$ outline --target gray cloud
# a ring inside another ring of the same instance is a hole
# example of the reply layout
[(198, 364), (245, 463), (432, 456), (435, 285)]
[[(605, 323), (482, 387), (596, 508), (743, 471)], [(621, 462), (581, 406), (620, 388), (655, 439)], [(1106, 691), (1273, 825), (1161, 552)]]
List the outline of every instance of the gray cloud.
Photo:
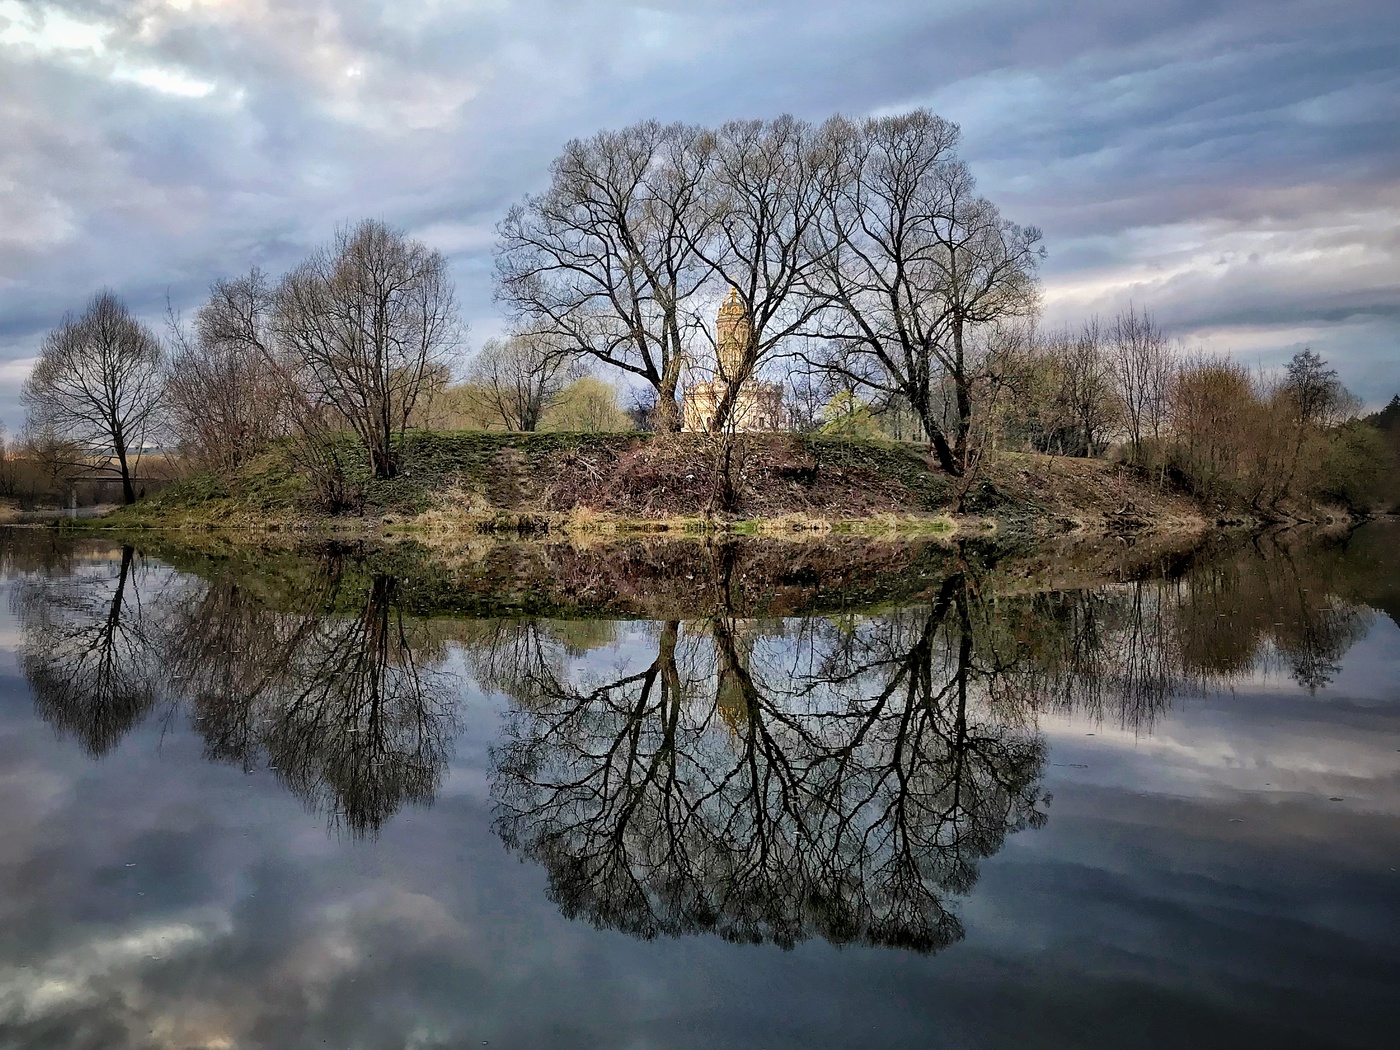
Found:
[(1331, 356), (1356, 391), (1376, 402), (1400, 387), (1400, 148), (1392, 132), (1400, 115), (1400, 19), (1389, 2), (1169, 2), (1165, 4), (972, 2), (774, 3), (413, 3), (388, 0), (0, 0), (0, 363), (0, 415), (13, 429), (20, 421), (14, 397), (39, 335), (103, 284), (116, 288), (152, 320), (171, 301), (190, 310), (212, 278), (256, 264), (282, 270), (341, 222), (372, 214), (404, 225), (451, 252), (464, 309), (480, 337), (500, 324), (489, 293), (491, 228), (512, 199), (543, 184), (549, 161), (566, 138), (652, 116), (701, 122), (789, 111), (811, 118), (930, 105), (964, 125), (967, 153), (985, 188), (1017, 219), (1043, 226), (1051, 253), (1045, 270), (1048, 320), (1057, 322), (1133, 300), (1151, 306), (1176, 333), (1274, 365), (1305, 342)]

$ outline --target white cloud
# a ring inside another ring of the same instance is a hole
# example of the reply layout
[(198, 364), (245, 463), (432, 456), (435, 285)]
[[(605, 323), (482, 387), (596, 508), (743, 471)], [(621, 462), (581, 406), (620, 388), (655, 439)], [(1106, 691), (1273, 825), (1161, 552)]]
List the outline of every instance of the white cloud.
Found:
[(134, 979), (134, 972), (154, 961), (168, 959), (200, 946), (229, 927), (226, 921), (213, 922), (207, 917), (199, 921), (165, 922), (136, 928), (114, 936), (94, 940), (26, 966), (0, 966), (0, 1016), (8, 1023), (30, 1023), (97, 999), (102, 994), (100, 986), (105, 980), (116, 978)]
[(144, 63), (109, 46), (113, 37), (112, 27), (101, 23), (81, 21), (68, 15), (60, 8), (35, 4), (22, 4), (15, 0), (0, 0), (0, 46), (24, 56), (55, 59), (92, 74), (134, 84), (164, 94), (188, 98), (203, 98), (215, 90), (215, 83), (199, 79), (180, 69)]

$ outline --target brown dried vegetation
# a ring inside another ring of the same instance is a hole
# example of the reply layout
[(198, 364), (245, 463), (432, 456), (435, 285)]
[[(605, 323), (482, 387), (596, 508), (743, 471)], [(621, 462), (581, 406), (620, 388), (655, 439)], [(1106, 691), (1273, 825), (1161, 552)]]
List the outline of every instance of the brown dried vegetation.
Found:
[(544, 480), (538, 506), (547, 511), (563, 511), (582, 506), (606, 513), (647, 519), (722, 512), (744, 517), (770, 517), (799, 513), (846, 518), (866, 517), (880, 513), (918, 513), (938, 509), (944, 482), (910, 454), (906, 470), (891, 474), (872, 456), (861, 457), (858, 446), (828, 448), (795, 436), (731, 437), (732, 456), (728, 473), (732, 495), (727, 501), (722, 496), (726, 478), (723, 461), (725, 437), (682, 433), (624, 447), (581, 445), (559, 452), (541, 474)]

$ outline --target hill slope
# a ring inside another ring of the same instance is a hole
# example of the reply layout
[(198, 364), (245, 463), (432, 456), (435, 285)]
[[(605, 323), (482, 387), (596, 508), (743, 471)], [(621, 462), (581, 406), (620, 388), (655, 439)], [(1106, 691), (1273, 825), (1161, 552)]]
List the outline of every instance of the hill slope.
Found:
[[(338, 453), (355, 512), (334, 518), (317, 511), (313, 487), (285, 449), (268, 453), (230, 479), (196, 474), (138, 506), (112, 514), (110, 524), (165, 527), (316, 528), (342, 530), (393, 527), (547, 530), (751, 528), (776, 521), (786, 528), (856, 528), (860, 523), (911, 528), (949, 528), (965, 483), (942, 473), (918, 445), (780, 434), (743, 436), (729, 449), (706, 435), (446, 433), (416, 431), (402, 443), (400, 476), (386, 481), (372, 478), (357, 446), (347, 441)], [(996, 455), (964, 496), (962, 523), (1029, 533), (1066, 532), (1201, 531), (1213, 517), (1185, 495), (1160, 491), (1139, 473), (1107, 462), (1007, 453)]]

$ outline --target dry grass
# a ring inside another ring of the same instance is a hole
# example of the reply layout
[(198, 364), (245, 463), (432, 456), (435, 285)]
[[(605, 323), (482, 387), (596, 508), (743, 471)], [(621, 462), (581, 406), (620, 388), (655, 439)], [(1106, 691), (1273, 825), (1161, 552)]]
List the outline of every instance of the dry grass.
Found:
[(790, 435), (747, 435), (737, 439), (733, 458), (734, 499), (718, 507), (715, 465), (722, 444), (710, 436), (429, 434), (415, 437), (401, 477), (366, 489), (364, 514), (330, 517), (315, 512), (299, 495), (305, 487), (286, 463), (267, 457), (236, 479), (191, 478), (164, 496), (113, 516), (114, 527), (310, 531), (343, 535), (404, 534), (431, 537), (476, 533), (579, 536), (586, 535), (754, 533), (777, 536), (849, 533), (873, 536), (977, 536), (1000, 530), (1013, 535), (1199, 533), (1212, 526), (1216, 516), (1185, 495), (1160, 490), (1137, 471), (1104, 461), (998, 452), (969, 494), (966, 514), (952, 515), (955, 488), (917, 446), (839, 441)]
[(774, 519), (789, 515), (836, 518), (931, 510), (929, 490), (943, 483), (919, 456), (899, 446), (821, 444), (786, 435), (741, 436), (735, 440), (730, 470), (734, 491), (733, 501), (725, 508), (718, 497), (722, 445), (718, 439), (698, 434), (682, 434), (635, 442), (628, 447), (580, 445), (554, 454), (540, 473), (539, 505), (552, 511), (587, 506), (634, 518), (670, 518), (725, 513), (733, 517)]

